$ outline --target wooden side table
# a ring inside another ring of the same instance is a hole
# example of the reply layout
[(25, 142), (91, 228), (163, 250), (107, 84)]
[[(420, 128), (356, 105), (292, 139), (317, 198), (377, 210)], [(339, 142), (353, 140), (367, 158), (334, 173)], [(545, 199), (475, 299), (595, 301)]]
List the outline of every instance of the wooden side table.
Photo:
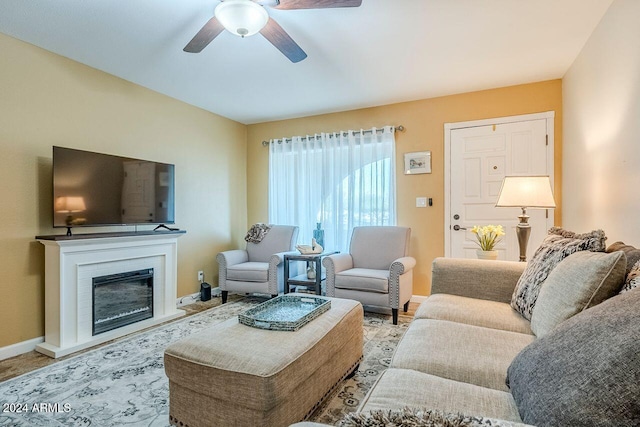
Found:
[[(284, 292), (285, 294), (290, 292), (290, 285), (307, 286), (314, 286), (316, 295), (321, 295), (322, 291), (322, 281), (326, 279), (326, 275), (323, 271), (321, 262), (324, 257), (339, 253), (339, 251), (326, 251), (319, 254), (310, 254), (306, 255), (300, 254), (290, 254), (284, 255)], [(290, 277), (290, 261), (305, 261), (305, 269), (303, 273), (293, 277)], [(306, 265), (311, 262), (315, 263), (315, 267), (316, 275), (315, 279), (311, 279), (307, 278)]]

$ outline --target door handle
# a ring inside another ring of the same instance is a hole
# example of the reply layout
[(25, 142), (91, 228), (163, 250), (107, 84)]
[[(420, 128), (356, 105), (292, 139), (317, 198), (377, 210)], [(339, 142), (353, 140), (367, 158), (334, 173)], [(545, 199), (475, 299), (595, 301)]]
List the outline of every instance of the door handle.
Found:
[(461, 227), (457, 224), (453, 226), (453, 230), (457, 231), (460, 230), (467, 230), (467, 228)]

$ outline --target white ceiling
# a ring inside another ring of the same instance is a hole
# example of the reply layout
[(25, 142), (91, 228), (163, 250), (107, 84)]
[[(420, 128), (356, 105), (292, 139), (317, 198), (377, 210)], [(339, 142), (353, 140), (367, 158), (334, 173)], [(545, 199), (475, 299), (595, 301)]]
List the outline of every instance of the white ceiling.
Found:
[(218, 0), (0, 0), (0, 31), (6, 34), (193, 105), (246, 124), (354, 109), (558, 78), (562, 78), (613, 0), (364, 0), (360, 8), (301, 10), (267, 10), (270, 14), (308, 54), (308, 58), (294, 65), (260, 35), (241, 39), (225, 31), (199, 54), (187, 54), (181, 50), (212, 15)]

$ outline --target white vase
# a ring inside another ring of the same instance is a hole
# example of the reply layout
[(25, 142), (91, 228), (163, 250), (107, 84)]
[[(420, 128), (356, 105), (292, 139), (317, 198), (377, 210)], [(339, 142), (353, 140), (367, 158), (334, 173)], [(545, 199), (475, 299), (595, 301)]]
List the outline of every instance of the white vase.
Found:
[(477, 248), (476, 252), (478, 259), (492, 260), (496, 260), (498, 256), (498, 251), (494, 250), (489, 251), (485, 251)]
[(315, 267), (313, 262), (310, 262), (307, 269), (307, 278), (310, 279), (314, 279), (316, 278), (316, 274)]

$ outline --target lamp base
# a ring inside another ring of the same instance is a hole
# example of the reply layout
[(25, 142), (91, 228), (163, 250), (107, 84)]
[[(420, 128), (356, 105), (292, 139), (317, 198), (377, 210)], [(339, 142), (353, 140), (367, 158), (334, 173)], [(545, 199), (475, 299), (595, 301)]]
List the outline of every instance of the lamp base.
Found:
[(69, 226), (68, 225), (67, 230), (66, 236), (72, 236), (71, 228), (73, 228)]
[(523, 207), (523, 214), (518, 217), (520, 221), (516, 228), (516, 234), (518, 239), (520, 255), (519, 256), (519, 262), (526, 262), (526, 253), (528, 242), (530, 236), (531, 230), (531, 226), (528, 222), (529, 216), (525, 213)]

